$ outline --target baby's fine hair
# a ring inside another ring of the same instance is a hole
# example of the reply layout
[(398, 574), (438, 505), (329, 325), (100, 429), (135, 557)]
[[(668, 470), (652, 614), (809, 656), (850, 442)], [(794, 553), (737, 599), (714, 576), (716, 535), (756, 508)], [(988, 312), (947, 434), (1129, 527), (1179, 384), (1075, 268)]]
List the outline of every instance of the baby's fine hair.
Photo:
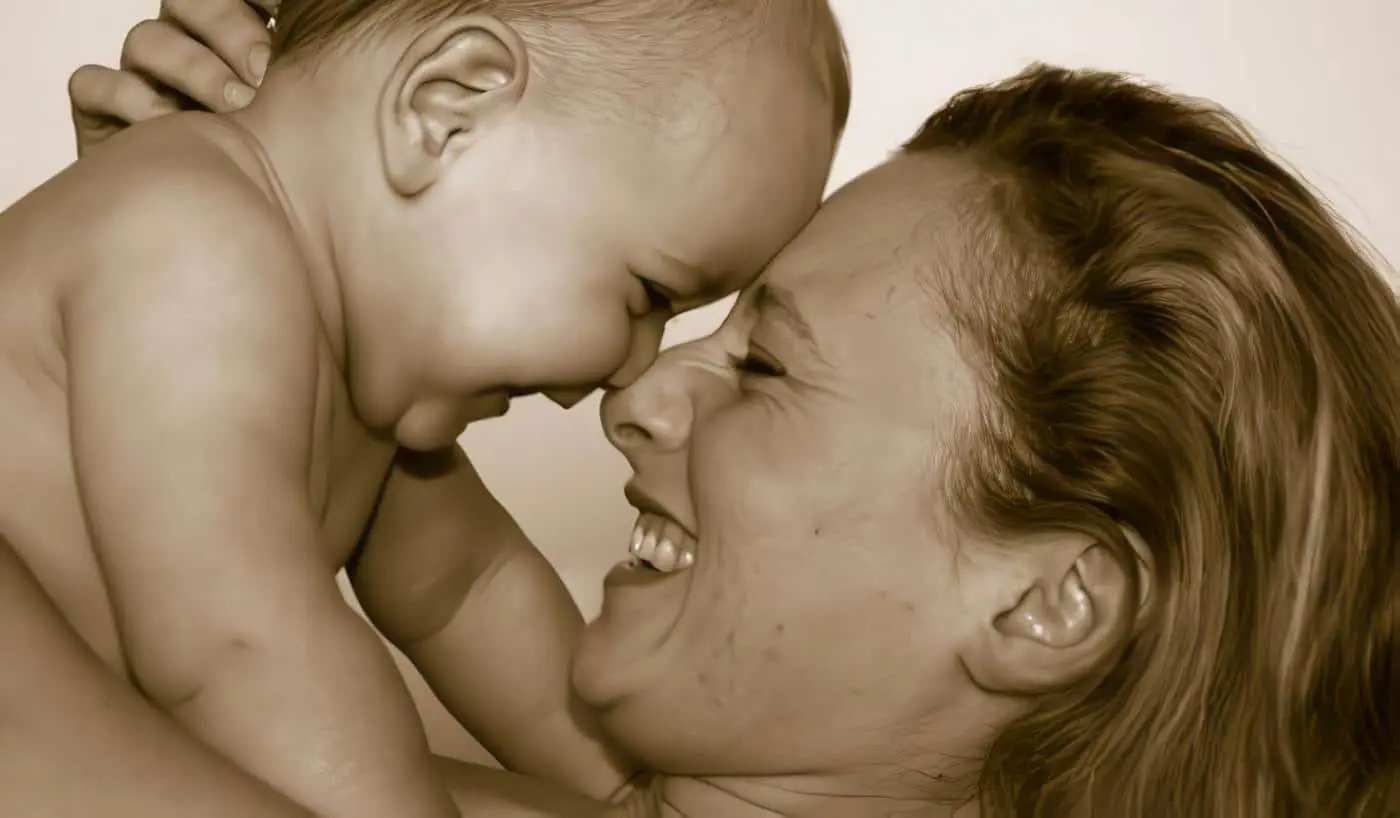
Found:
[(850, 71), (844, 40), (828, 0), (282, 0), (275, 19), (273, 49), (274, 61), (309, 59), (329, 49), (386, 31), (429, 26), (458, 14), (489, 14), (515, 27), (530, 43), (534, 59), (550, 63), (550, 74), (578, 77), (570, 92), (612, 90), (622, 100), (660, 87), (696, 63), (733, 48), (782, 47), (798, 59), (810, 58), (812, 71), (831, 101), (836, 137), (844, 131), (850, 104)]

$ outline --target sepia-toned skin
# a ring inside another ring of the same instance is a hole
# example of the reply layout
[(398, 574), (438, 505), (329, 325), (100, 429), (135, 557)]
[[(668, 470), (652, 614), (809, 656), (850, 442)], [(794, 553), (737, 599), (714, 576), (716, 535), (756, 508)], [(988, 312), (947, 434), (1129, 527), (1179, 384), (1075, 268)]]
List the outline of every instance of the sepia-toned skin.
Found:
[[(606, 399), (603, 419), (610, 438), (633, 464), (638, 503), (702, 534), (692, 569), (637, 585), (620, 572), (607, 584), (603, 614), (583, 639), (572, 678), (583, 698), (597, 709), (613, 740), (663, 774), (613, 807), (505, 773), (444, 762), (442, 773), (465, 815), (769, 816), (786, 814), (976, 816), (967, 783), (976, 770), (948, 759), (976, 758), (992, 726), (1020, 710), (1019, 700), (984, 696), (958, 667), (998, 668), (1009, 654), (1053, 677), (1064, 657), (1120, 627), (1124, 582), (1077, 539), (1055, 544), (1026, 565), (994, 560), (950, 566), (954, 554), (927, 521), (928, 459), (940, 432), (973, 398), (972, 377), (945, 333), (928, 321), (927, 294), (901, 261), (909, 252), (954, 254), (958, 235), (921, 229), (940, 207), (952, 212), (964, 169), (902, 157), (847, 186), (771, 267), (761, 283), (789, 296), (772, 301), (751, 288), (715, 336), (666, 352), (640, 379)], [(429, 479), (400, 503), (386, 496), (359, 573), (362, 596), (376, 540), (401, 554), (390, 566), (437, 565), (453, 553), (463, 524), (491, 515), (443, 484)], [(94, 151), (107, 132), (80, 127), (87, 121), (142, 121), (161, 109), (116, 111), (97, 85), (73, 85), (85, 162), (120, 151), (120, 143)], [(1036, 585), (1063, 585), (1067, 575), (1086, 584), (1102, 615), (1083, 621), (1069, 599), (1043, 600), (1030, 593)], [(1035, 639), (996, 627), (1009, 618), (1052, 638), (1067, 621), (1082, 636), (1070, 647), (1006, 648)], [(190, 796), (218, 813), (222, 791), (232, 803), (255, 797), (229, 772)], [(185, 78), (187, 94), (216, 106), (229, 73), (206, 70), (216, 57), (204, 53), (200, 84)], [(382, 621), (415, 622), (402, 599), (373, 600), (366, 607)], [(462, 664), (462, 673), (435, 686), (445, 699), (482, 683)], [(400, 469), (388, 486), (416, 484), (412, 471)], [(89, 75), (121, 86), (136, 75)], [(141, 795), (114, 785), (116, 796), (139, 804)], [(910, 371), (938, 372), (936, 379), (908, 378)], [(159, 30), (174, 43), (186, 36), (172, 28)], [(886, 546), (873, 552), (852, 547), (874, 541)], [(878, 498), (883, 515), (860, 511)], [(172, 760), (170, 770), (201, 758)]]
[[(930, 460), (941, 448), (941, 434), (974, 405), (975, 379), (906, 258), (963, 258), (962, 235), (936, 226), (953, 225), (968, 171), (961, 163), (905, 156), (865, 175), (839, 192), (739, 301), (723, 328), (708, 338), (668, 351), (635, 382), (605, 399), (604, 429), (633, 465), (632, 498), (639, 508), (671, 518), (672, 538), (695, 549), (695, 565), (677, 574), (643, 578), (620, 568), (606, 586), (603, 613), (584, 635), (571, 677), (582, 698), (596, 709), (611, 739), (661, 774), (616, 807), (584, 803), (509, 774), (455, 766), (446, 776), (468, 815), (574, 815), (751, 816), (977, 816), (972, 796), (977, 759), (998, 726), (1028, 706), (1019, 696), (989, 695), (980, 683), (1007, 684), (1030, 677), (1051, 685), (1104, 653), (1136, 611), (1125, 601), (1129, 582), (1093, 544), (1073, 535), (1051, 540), (1035, 551), (981, 552), (966, 559), (947, 537), (948, 523), (929, 518)], [(421, 535), (451, 510), (383, 518), (374, 535), (413, 546), (416, 561), (434, 562), (450, 543)]]
[[(1026, 542), (984, 542), (934, 502), (950, 449), (947, 434), (978, 409), (977, 379), (955, 343), (945, 295), (995, 297), (980, 245), (964, 232), (981, 177), (962, 156), (914, 148), (839, 191), (739, 300), (723, 327), (708, 338), (667, 351), (641, 378), (604, 399), (604, 429), (635, 470), (629, 490), (643, 526), (659, 526), (697, 556), (688, 570), (662, 577), (619, 568), (608, 580), (602, 615), (586, 629), (572, 669), (572, 682), (612, 741), (658, 773), (616, 808), (579, 801), (525, 778), (455, 765), (441, 770), (468, 814), (729, 816), (818, 815), (977, 816), (972, 796), (990, 740), (1046, 691), (1063, 691), (1111, 663), (1122, 636), (1162, 613), (1173, 589), (1170, 572), (1158, 574), (1165, 547), (1124, 529), (1124, 552), (1115, 558), (1091, 537), (1042, 528)], [(1270, 791), (1268, 752), (1264, 730), (1219, 734), (1196, 706), (1136, 684), (1130, 695), (1179, 707), (1187, 730), (1176, 748), (1202, 762), (1196, 782), (1157, 796), (1169, 740), (1159, 734), (1134, 758), (1146, 722), (1118, 721), (1097, 736), (1084, 734), (1084, 721), (1003, 733), (981, 796), (1005, 805), (1027, 795), (1018, 763), (1059, 755), (1068, 788), (1041, 790), (1041, 799), (1103, 798), (1112, 814), (1152, 813), (1113, 805), (1192, 804), (1191, 814), (1237, 815), (1293, 795)], [(48, 703), (50, 712), (86, 696), (114, 704), (76, 751), (63, 726), (98, 721), (91, 708), (23, 720), (50, 783), (72, 756), (115, 781), (111, 769), (188, 770), (186, 793), (217, 815), (225, 803), (277, 808), (229, 771), (215, 772), (198, 753), (177, 754), (178, 736), (143, 722), (137, 707), (83, 673), (80, 658), (17, 572), (2, 577), (20, 590), (0, 601), (5, 643), (46, 644), (62, 659), (6, 675), (3, 702)], [(184, 28), (223, 50), (184, 64), (198, 70), (170, 81), (204, 93), (215, 107), (257, 32), (240, 24), (210, 35), (191, 17)], [(1316, 298), (1334, 314), (1369, 315), (1338, 362), (1341, 374), (1365, 372), (1372, 358), (1353, 351), (1393, 344), (1393, 316), (1344, 298)], [(91, 73), (79, 121), (142, 121), (149, 112), (119, 112), (98, 91), (145, 83), (138, 75)], [(431, 563), (450, 543), (420, 536), (429, 512), (380, 521), (381, 542), (413, 542), (417, 560)], [(1394, 384), (1380, 379), (1351, 422), (1393, 441), (1388, 411)], [(32, 804), (97, 803), (101, 788), (49, 786), (47, 802), (28, 785)], [(1295, 227), (1299, 244), (1334, 242), (1326, 216), (1305, 213)], [(1356, 766), (1361, 740), (1343, 735), (1332, 760), (1310, 736), (1308, 758)], [(1128, 762), (1107, 774), (1112, 759), (1073, 749), (1075, 734), (1116, 746)], [(1375, 476), (1356, 473), (1338, 494), (1376, 502)], [(1336, 691), (1335, 677), (1367, 670), (1328, 664), (1316, 673), (1314, 693)], [(1174, 682), (1198, 683), (1202, 670), (1153, 655)], [(143, 749), (123, 759), (101, 742), (120, 728)], [(999, 107), (982, 98), (986, 128), (1015, 135)], [(194, 55), (178, 29), (157, 28), (132, 55), (165, 38)], [(1288, 271), (1297, 278), (1369, 273), (1342, 265)], [(112, 801), (139, 806), (143, 794), (131, 785), (107, 785)], [(1323, 602), (1366, 618), (1366, 593)], [(1185, 158), (1219, 166), (1217, 138)], [(1187, 631), (1184, 656), (1210, 649), (1210, 636)], [(1294, 582), (1239, 591), (1294, 598)], [(1264, 722), (1279, 715), (1252, 699), (1241, 711)], [(1308, 786), (1332, 791), (1331, 781), (1305, 765)], [(1323, 557), (1334, 568), (1358, 558), (1348, 549)], [(1288, 375), (1287, 352), (1265, 347)], [(1370, 748), (1386, 753), (1383, 723)], [(245, 29), (244, 44), (228, 46), (234, 28)], [(1361, 294), (1356, 277), (1339, 291)], [(1191, 391), (1170, 393), (1168, 410)], [(88, 130), (90, 146), (108, 131)], [(1287, 421), (1289, 408), (1267, 405)]]
[[(40, 712), (66, 689), (41, 681), (63, 662), (70, 692), (85, 686), (133, 724), (151, 716), (135, 690), (238, 767), (320, 816), (503, 814), (497, 787), (472, 795), (477, 777), (523, 794), (507, 773), (449, 767), (454, 807), (401, 678), (372, 630), (344, 603), (333, 577), (348, 561), (357, 594), (374, 624), (409, 655), (454, 715), (506, 766), (599, 799), (620, 791), (633, 771), (570, 692), (567, 666), (584, 623), (561, 582), (483, 485), (454, 441), (466, 423), (503, 412), (511, 396), (541, 389), (565, 406), (598, 386), (623, 387), (654, 359), (665, 319), (742, 286), (816, 209), (833, 148), (826, 101), (788, 91), (780, 60), (754, 61), (741, 89), (729, 89), (725, 128), (694, 128), (648, 152), (651, 122), (570, 129), (545, 115), (526, 88), (528, 50), (508, 27), (488, 18), (463, 18), (309, 76), (271, 71), (254, 105), (224, 119), (190, 111), (121, 130), (173, 106), (130, 74), (79, 71), (72, 85), (83, 158), (0, 215), (5, 274), (0, 280), (1, 537), (17, 556), (6, 581), (37, 582), (78, 638), (50, 627), (51, 661), (26, 668), (13, 683)], [(138, 775), (153, 757), (120, 746), (175, 747), (167, 725), (117, 730), (36, 728), (54, 744), (30, 739), (33, 763), (52, 775), (84, 740), (94, 761), (82, 788), (0, 788), (20, 801), (4, 814), (48, 812), (46, 797), (81, 805), (85, 786), (108, 812), (121, 802), (100, 783)], [(193, 751), (166, 770), (183, 815), (293, 811), (292, 807), (207, 754)], [(406, 131), (417, 120), (458, 116), (407, 85), (498, 78), (503, 59), (515, 69), (475, 97), (471, 148), (430, 155)], [(137, 28), (123, 65), (161, 77), (202, 102), (190, 39), (163, 41), (186, 12), (217, 5), (169, 4), (164, 22)], [(261, 19), (249, 8), (229, 3), (209, 23), (253, 41)], [(507, 799), (518, 808), (582, 814), (565, 789)], [(432, 189), (411, 212), (399, 205), (405, 184)], [(364, 110), (381, 110), (384, 129), (346, 127)], [(19, 591), (4, 603), (36, 612), (42, 597)], [(381, 88), (419, 107), (380, 109)], [(133, 686), (115, 693), (102, 672)], [(235, 791), (225, 802), (198, 787)], [(110, 107), (83, 100), (109, 92)]]

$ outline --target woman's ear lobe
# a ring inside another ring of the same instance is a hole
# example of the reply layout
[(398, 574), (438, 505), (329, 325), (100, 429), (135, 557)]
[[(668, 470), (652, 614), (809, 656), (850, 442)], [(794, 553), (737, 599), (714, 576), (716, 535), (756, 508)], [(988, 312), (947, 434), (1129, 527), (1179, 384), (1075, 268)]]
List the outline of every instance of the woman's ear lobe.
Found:
[(513, 28), (490, 16), (465, 15), (437, 25), (413, 41), (398, 62), (382, 94), (379, 115), (380, 144), (386, 176), (394, 190), (402, 196), (415, 196), (431, 186), (456, 157), (464, 151), (487, 123), (512, 111), (522, 98), (530, 71), (524, 41)]

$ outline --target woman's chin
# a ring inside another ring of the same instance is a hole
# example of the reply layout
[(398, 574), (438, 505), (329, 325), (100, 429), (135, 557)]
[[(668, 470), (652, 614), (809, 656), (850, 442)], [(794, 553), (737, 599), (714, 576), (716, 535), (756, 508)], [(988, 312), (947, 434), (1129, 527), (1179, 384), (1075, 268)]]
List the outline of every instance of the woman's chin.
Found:
[(684, 611), (694, 569), (668, 574), (621, 562), (606, 577), (601, 612), (587, 627), (574, 658), (572, 672), (573, 684), (580, 698), (603, 713), (621, 704), (632, 695), (653, 688), (667, 672), (667, 657), (675, 653), (670, 642)]

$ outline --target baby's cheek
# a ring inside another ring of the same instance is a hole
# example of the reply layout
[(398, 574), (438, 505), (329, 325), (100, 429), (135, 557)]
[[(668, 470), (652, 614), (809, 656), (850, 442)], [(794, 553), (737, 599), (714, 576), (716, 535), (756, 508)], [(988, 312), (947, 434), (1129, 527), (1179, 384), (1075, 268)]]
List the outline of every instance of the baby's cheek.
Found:
[(580, 385), (604, 382), (625, 363), (630, 351), (630, 334), (625, 323), (612, 320), (603, 320), (580, 313), (561, 323), (561, 331), (557, 333), (550, 353), (553, 361), (553, 377), (561, 384)]

